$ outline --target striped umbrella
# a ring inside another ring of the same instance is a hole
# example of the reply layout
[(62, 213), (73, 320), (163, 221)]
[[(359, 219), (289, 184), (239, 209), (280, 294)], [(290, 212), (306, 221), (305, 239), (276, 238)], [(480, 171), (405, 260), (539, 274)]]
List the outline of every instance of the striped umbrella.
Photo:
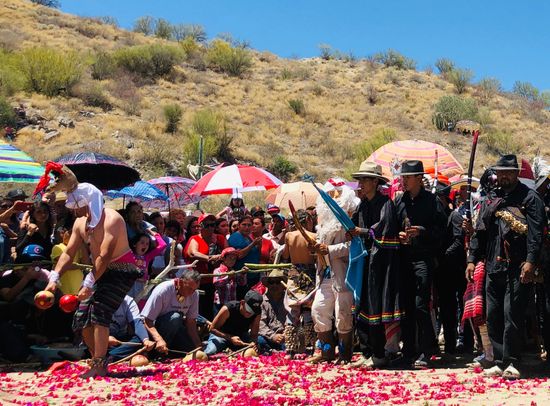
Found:
[(0, 182), (34, 183), (37, 183), (44, 172), (44, 168), (26, 154), (10, 144), (6, 143), (0, 141)]
[(191, 189), (188, 193), (202, 196), (212, 194), (231, 194), (237, 191), (241, 192), (266, 190), (275, 188), (283, 182), (270, 173), (263, 169), (251, 166), (241, 165), (234, 165), (224, 166), (220, 165), (217, 168), (203, 176)]
[(182, 208), (189, 204), (197, 203), (203, 199), (201, 196), (193, 195), (189, 194), (190, 189), (195, 185), (196, 181), (187, 178), (171, 176), (166, 176), (148, 180), (147, 182), (153, 185), (164, 192), (168, 197), (168, 200), (152, 200), (141, 204), (145, 208), (156, 208), (161, 210), (175, 208)]
[(442, 174), (448, 177), (464, 173), (464, 169), (452, 154), (444, 147), (438, 144), (420, 140), (405, 140), (392, 142), (384, 145), (371, 154), (367, 159), (381, 165), (383, 174), (388, 177), (393, 177), (398, 176), (401, 168), (401, 163), (406, 160), (419, 160), (423, 162), (425, 168), (434, 167), (436, 156), (438, 161), (438, 174)]

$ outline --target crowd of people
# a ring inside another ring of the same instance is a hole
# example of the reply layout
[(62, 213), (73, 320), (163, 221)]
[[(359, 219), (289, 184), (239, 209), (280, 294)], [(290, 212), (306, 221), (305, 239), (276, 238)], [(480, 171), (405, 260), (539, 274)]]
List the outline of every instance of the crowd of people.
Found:
[[(232, 195), (229, 205), (217, 214), (180, 210), (146, 213), (138, 202), (130, 202), (119, 212), (104, 207), (102, 193), (92, 185), (78, 182), (66, 167), (52, 166), (56, 182), (38, 189), (40, 198), (29, 204), (23, 191), (9, 192), (0, 204), (0, 301), (0, 354), (9, 361), (27, 360), (30, 345), (62, 340), (85, 344), (91, 356), (90, 369), (83, 377), (105, 376), (108, 363), (125, 358), (142, 345), (150, 357), (178, 357), (201, 348), (208, 356), (250, 347), (260, 354), (284, 351), (290, 359), (308, 353), (307, 363), (334, 362), (364, 369), (426, 367), (453, 361), (458, 354), (466, 354), (489, 375), (515, 379), (521, 376), (520, 358), (526, 344), (533, 343), (540, 354), (550, 343), (550, 266), (545, 259), (547, 231), (547, 177), (528, 187), (519, 180), (520, 167), (515, 155), (506, 155), (486, 171), (469, 199), (465, 179), (454, 184), (436, 174), (428, 176), (421, 161), (403, 161), (399, 177), (392, 181), (383, 175), (380, 166), (366, 160), (352, 176), (359, 184), (355, 191), (342, 178), (330, 178), (322, 188), (352, 220), (355, 228), (345, 228), (320, 196), (315, 206), (300, 209), (286, 218), (277, 206), (247, 208), (240, 193)], [(80, 303), (74, 315), (62, 312), (56, 305), (44, 311), (33, 306), (34, 293), (45, 289), (57, 294), (76, 294)], [(350, 246), (359, 240), (367, 253), (358, 278), (350, 278)], [(150, 282), (172, 263), (172, 270), (156, 284)], [(362, 354), (352, 360), (354, 350)]]

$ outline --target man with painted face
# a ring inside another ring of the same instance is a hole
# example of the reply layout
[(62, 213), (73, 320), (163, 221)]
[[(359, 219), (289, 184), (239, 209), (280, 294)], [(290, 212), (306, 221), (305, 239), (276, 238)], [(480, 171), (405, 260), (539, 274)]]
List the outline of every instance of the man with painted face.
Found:
[(496, 172), (498, 188), (482, 204), (470, 245), (466, 275), (467, 279), (472, 280), (476, 262), (485, 258), (486, 279), (487, 321), (489, 337), (493, 347), (495, 366), (485, 371), (485, 375), (516, 379), (522, 375), (517, 368), (520, 355), (525, 312), (533, 278), (537, 273), (536, 266), (539, 261), (546, 221), (543, 202), (536, 192), (519, 181), (518, 177), (520, 170), (516, 155), (503, 155), (492, 169)]
[[(92, 271), (95, 281), (93, 294), (81, 302), (73, 321), (73, 330), (82, 331), (82, 336), (92, 355), (91, 368), (80, 377), (85, 378), (107, 375), (107, 353), (109, 338), (109, 327), (113, 315), (136, 280), (141, 274), (135, 263), (135, 257), (130, 249), (126, 232), (126, 225), (121, 215), (113, 209), (104, 208), (102, 194), (94, 185), (87, 183), (78, 184), (74, 175), (65, 167), (49, 163), (45, 169), (52, 168), (58, 176), (58, 183), (68, 196), (66, 206), (74, 211), (77, 218), (73, 226), (73, 230), (65, 251), (60, 256), (55, 268), (50, 274), (47, 290), (54, 292), (58, 287), (60, 275), (73, 266), (73, 259), (83, 243), (89, 244), (94, 266)], [(40, 192), (40, 186), (49, 182), (49, 177), (47, 182), (40, 182), (36, 191)], [(68, 181), (63, 177), (72, 178)]]

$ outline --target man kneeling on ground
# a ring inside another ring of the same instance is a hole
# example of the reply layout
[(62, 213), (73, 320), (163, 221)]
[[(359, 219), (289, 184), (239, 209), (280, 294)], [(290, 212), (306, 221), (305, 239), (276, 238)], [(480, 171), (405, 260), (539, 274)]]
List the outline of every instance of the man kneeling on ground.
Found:
[(257, 344), (261, 312), (262, 296), (256, 291), (250, 290), (245, 295), (244, 300), (236, 301), (230, 301), (224, 305), (214, 319), (210, 328), (210, 333), (205, 353), (209, 356), (222, 351), (228, 348), (234, 349), (248, 345), (251, 341)]
[(185, 272), (178, 278), (160, 283), (152, 292), (144, 307), (141, 314), (144, 319), (147, 331), (156, 343), (156, 350), (163, 354), (168, 354), (169, 349), (180, 351), (189, 351), (202, 346), (197, 329), (196, 320), (198, 316), (198, 307), (199, 299), (197, 289), (200, 283), (200, 274), (196, 271), (190, 270)]

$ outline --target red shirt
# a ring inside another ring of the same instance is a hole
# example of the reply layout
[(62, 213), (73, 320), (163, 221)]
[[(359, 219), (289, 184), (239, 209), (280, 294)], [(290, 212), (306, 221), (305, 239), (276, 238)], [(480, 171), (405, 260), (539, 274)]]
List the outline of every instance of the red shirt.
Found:
[[(202, 237), (200, 234), (191, 237), (187, 242), (184, 249), (184, 260), (189, 264), (195, 260), (188, 253), (189, 244), (193, 241), (197, 241), (198, 245), (198, 251), (205, 255), (213, 255), (220, 254), (226, 245), (226, 240), (224, 236), (215, 234), (214, 237), (214, 243), (215, 247), (210, 247)], [(205, 274), (212, 273), (214, 266), (210, 269), (208, 261), (204, 260), (198, 260), (196, 270), (201, 274)], [(201, 278), (201, 285), (207, 283), (213, 283), (213, 278)]]

